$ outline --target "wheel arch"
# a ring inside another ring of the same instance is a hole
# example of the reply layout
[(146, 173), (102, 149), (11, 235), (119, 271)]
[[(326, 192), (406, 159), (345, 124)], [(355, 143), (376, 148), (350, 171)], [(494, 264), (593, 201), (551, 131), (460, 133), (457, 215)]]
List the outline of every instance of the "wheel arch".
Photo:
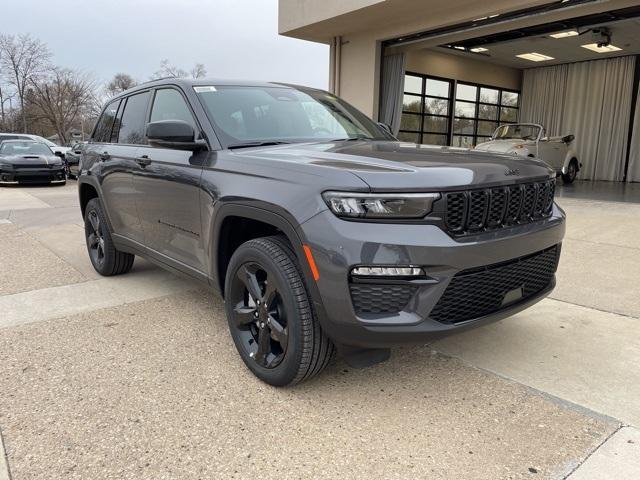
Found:
[(99, 189), (91, 182), (83, 181), (78, 184), (79, 197), (81, 212), (84, 219), (86, 207), (89, 201), (94, 198), (100, 198)]
[(254, 238), (280, 234), (284, 235), (290, 243), (305, 276), (307, 283), (313, 278), (303, 250), (304, 240), (291, 222), (281, 214), (259, 207), (240, 204), (224, 204), (217, 213), (211, 238), (210, 256), (212, 265), (211, 270), (214, 285), (224, 297), (224, 286), (227, 266), (231, 257), (237, 248), (243, 243)]
[(562, 173), (566, 175), (569, 164), (570, 164), (574, 159), (577, 165), (577, 171), (580, 171), (582, 165), (579, 160), (577, 154), (573, 149), (569, 149), (565, 157), (562, 168)]

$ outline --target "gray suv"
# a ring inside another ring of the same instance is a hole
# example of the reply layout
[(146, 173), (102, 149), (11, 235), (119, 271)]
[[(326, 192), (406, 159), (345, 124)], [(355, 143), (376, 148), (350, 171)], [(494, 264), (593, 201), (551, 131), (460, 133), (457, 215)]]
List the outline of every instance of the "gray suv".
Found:
[(555, 173), (540, 161), (466, 150), (398, 142), (387, 129), (328, 92), (274, 83), (171, 79), (142, 84), (108, 102), (82, 155), (78, 183), (88, 251), (93, 266), (102, 276), (127, 273), (138, 254), (165, 268), (193, 277), (218, 290), (224, 299), (231, 335), (243, 362), (261, 380), (276, 386), (294, 384), (320, 373), (337, 350), (351, 366), (366, 366), (389, 358), (389, 347), (400, 342), (430, 340), (510, 316), (540, 300), (553, 289), (565, 224), (564, 212), (554, 203)]

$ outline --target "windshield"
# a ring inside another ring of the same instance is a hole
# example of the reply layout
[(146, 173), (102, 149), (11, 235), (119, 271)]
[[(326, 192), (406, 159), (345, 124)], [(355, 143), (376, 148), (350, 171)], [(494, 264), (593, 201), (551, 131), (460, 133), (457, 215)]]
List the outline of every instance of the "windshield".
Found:
[(53, 155), (53, 153), (48, 146), (41, 143), (31, 142), (15, 142), (3, 142), (0, 146), (0, 155)]
[(355, 138), (389, 140), (394, 139), (363, 114), (333, 95), (320, 91), (275, 87), (233, 86), (195, 86), (194, 88), (206, 110), (225, 148), (243, 143), (264, 142), (294, 142), (323, 141)]
[(498, 128), (494, 134), (493, 139), (512, 139), (533, 140), (537, 139), (541, 128), (534, 125), (528, 125), (513, 124), (509, 125), (503, 125)]
[(36, 141), (44, 144), (50, 147), (58, 147), (59, 145), (45, 138), (36, 135), (32, 135), (31, 138)]

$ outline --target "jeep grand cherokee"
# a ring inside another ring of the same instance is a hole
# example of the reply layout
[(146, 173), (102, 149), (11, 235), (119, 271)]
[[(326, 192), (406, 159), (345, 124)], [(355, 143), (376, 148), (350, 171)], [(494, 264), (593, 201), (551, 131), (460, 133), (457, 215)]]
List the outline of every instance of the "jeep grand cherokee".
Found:
[(147, 83), (121, 94), (106, 105), (80, 161), (79, 191), (88, 251), (93, 266), (102, 276), (128, 273), (137, 254), (169, 269), (194, 277), (217, 289), (223, 295), (231, 336), (243, 361), (257, 377), (275, 386), (293, 384), (319, 374), (337, 349), (352, 366), (363, 366), (387, 359), (391, 344), (436, 338), (507, 317), (542, 299), (553, 288), (564, 230), (564, 213), (554, 202), (555, 173), (538, 160), (399, 142), (384, 128), (332, 94), (320, 90), (272, 83), (170, 79)]

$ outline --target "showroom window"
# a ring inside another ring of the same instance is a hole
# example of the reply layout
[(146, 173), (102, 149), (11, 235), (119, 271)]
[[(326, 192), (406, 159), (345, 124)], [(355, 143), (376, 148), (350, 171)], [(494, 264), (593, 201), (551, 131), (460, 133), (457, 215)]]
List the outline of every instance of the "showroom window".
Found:
[(449, 80), (417, 75), (409, 74), (405, 76), (405, 83), (403, 101), (403, 112), (401, 120), (400, 132), (398, 136), (400, 140), (419, 143), (442, 145), (448, 145), (450, 134), (450, 123), (451, 97), (453, 82)]
[(405, 79), (405, 90), (403, 100), (403, 112), (399, 136), (400, 140), (418, 143), (471, 147), (489, 139), (499, 124), (516, 122), (518, 118), (519, 92), (505, 89), (415, 74), (406, 74)]

